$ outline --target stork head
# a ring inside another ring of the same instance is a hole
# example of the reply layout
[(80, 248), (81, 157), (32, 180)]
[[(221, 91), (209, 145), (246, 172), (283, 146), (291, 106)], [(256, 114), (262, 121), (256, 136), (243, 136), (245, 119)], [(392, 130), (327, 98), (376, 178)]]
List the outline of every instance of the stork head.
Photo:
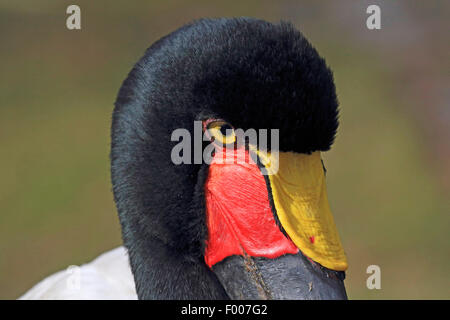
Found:
[[(338, 125), (338, 107), (332, 73), (323, 59), (300, 32), (288, 23), (275, 24), (248, 18), (204, 19), (185, 26), (154, 43), (131, 71), (120, 89), (113, 116), (111, 162), (113, 189), (121, 223), (124, 242), (127, 247), (139, 297), (161, 299), (345, 299), (346, 295), (343, 280), (347, 263), (328, 203), (324, 168), (320, 153), (331, 148)], [(174, 138), (174, 132), (181, 129), (190, 137), (180, 154), (184, 161), (173, 161), (174, 150), (181, 141)], [(269, 143), (263, 144), (260, 134), (266, 132)], [(254, 131), (259, 136), (252, 140), (246, 133)]]

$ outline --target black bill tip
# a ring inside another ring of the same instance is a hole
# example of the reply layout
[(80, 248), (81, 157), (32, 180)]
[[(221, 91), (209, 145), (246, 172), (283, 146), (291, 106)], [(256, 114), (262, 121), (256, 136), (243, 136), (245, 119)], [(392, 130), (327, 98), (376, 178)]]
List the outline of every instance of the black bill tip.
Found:
[(230, 256), (213, 266), (213, 270), (229, 295), (233, 299), (265, 299), (288, 300), (337, 300), (348, 299), (344, 284), (345, 272), (330, 270), (314, 262), (300, 252), (294, 255), (289, 254), (273, 259), (245, 256)]

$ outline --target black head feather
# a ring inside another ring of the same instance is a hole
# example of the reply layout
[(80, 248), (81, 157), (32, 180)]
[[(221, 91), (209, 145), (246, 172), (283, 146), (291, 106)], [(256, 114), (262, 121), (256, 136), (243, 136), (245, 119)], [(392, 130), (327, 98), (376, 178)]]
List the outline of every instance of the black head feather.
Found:
[(176, 143), (170, 140), (172, 131), (182, 127), (193, 132), (193, 121), (208, 118), (221, 118), (231, 123), (235, 128), (280, 129), (280, 150), (307, 153), (318, 150), (327, 151), (333, 142), (338, 125), (338, 107), (332, 74), (325, 62), (299, 31), (287, 23), (276, 24), (248, 18), (230, 19), (203, 19), (181, 28), (153, 44), (131, 71), (119, 91), (113, 116), (112, 131), (111, 169), (114, 194), (122, 226), (124, 242), (129, 251), (139, 298), (227, 298), (226, 294), (212, 272), (206, 266), (203, 260), (206, 235), (203, 186), (208, 172), (206, 165), (174, 165), (170, 158), (171, 150)]

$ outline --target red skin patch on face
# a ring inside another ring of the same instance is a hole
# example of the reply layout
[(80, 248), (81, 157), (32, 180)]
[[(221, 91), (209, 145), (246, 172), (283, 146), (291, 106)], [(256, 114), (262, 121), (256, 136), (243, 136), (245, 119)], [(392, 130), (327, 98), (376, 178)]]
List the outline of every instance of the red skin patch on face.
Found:
[[(292, 241), (284, 236), (276, 224), (270, 205), (268, 192), (265, 180), (258, 166), (251, 160), (246, 163), (216, 163), (221, 154), (216, 152), (214, 159), (209, 168), (209, 174), (205, 186), (207, 224), (209, 233), (205, 255), (205, 262), (210, 267), (231, 255), (244, 255), (244, 251), (247, 255), (258, 257), (275, 258), (285, 254), (296, 254), (298, 249)], [(226, 158), (236, 160), (239, 155), (243, 159), (250, 159), (248, 152), (244, 149), (227, 151)]]

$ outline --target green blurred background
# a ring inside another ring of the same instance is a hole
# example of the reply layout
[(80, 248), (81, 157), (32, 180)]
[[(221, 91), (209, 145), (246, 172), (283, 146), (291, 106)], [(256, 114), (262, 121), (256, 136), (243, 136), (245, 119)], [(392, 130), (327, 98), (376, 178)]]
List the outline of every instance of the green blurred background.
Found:
[[(449, 57), (449, 1), (254, 1), (88, 1), (0, 0), (0, 299), (15, 299), (44, 277), (73, 264), (88, 262), (101, 253), (121, 244), (120, 230), (112, 196), (109, 173), (109, 134), (112, 109), (116, 94), (127, 73), (151, 43), (185, 23), (200, 17), (249, 16), (276, 22), (281, 19), (293, 22), (310, 40), (334, 71), (341, 110), (341, 124), (334, 148), (325, 155), (330, 202), (349, 261), (346, 284), (350, 299), (450, 298), (449, 265), (450, 162)], [(66, 8), (70, 3), (81, 6), (82, 30), (69, 31), (66, 27)], [(377, 4), (381, 7), (382, 29), (373, 31), (366, 29), (366, 9), (369, 4)], [(373, 263), (381, 268), (381, 290), (368, 290), (366, 268)]]

